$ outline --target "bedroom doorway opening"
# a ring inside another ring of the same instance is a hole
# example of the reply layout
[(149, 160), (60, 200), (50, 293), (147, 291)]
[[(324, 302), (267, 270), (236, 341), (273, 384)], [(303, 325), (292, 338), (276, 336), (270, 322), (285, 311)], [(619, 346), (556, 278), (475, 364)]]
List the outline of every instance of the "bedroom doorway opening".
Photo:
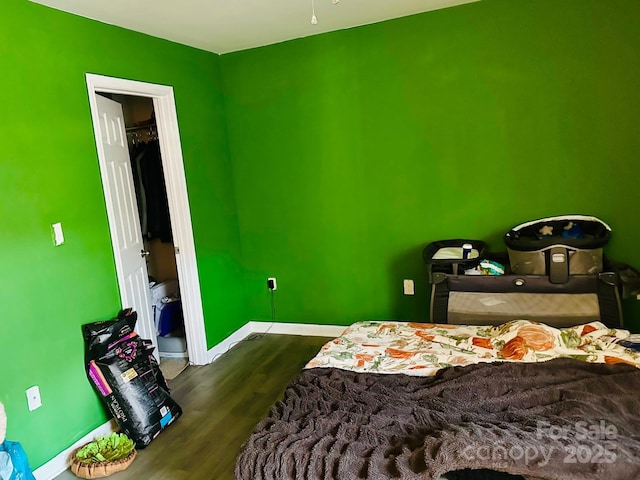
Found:
[(122, 305), (133, 308), (138, 314), (137, 330), (142, 338), (149, 338), (156, 348), (154, 353), (167, 377), (176, 375), (189, 363), (200, 365), (208, 363), (203, 316), (193, 237), (173, 91), (171, 87), (87, 74), (87, 81), (91, 109)]

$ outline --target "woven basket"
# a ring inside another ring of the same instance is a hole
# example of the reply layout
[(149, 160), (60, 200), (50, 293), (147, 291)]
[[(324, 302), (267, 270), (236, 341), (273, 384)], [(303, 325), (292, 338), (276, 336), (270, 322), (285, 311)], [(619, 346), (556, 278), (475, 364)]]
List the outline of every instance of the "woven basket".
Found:
[(126, 458), (111, 462), (89, 463), (81, 462), (75, 455), (79, 448), (73, 453), (72, 458), (73, 458), (70, 469), (76, 476), (81, 478), (90, 479), (106, 477), (114, 473), (122, 471), (129, 467), (129, 466), (137, 456), (137, 451), (134, 449)]

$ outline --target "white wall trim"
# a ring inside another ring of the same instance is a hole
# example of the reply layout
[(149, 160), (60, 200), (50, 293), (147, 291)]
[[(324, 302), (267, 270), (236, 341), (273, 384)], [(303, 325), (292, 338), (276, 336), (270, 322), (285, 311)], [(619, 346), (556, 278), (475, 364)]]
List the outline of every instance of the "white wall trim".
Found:
[[(206, 363), (212, 363), (238, 343), (253, 333), (287, 334), (296, 335), (315, 336), (338, 337), (347, 327), (347, 326), (289, 323), (250, 321), (212, 348), (207, 351), (206, 358)], [(70, 467), (70, 456), (74, 449), (94, 439), (98, 436), (107, 435), (119, 429), (115, 421), (111, 420), (86, 435), (80, 440), (34, 471), (35, 480), (52, 480)]]
[(248, 323), (251, 327), (253, 333), (288, 334), (293, 335), (316, 336), (337, 337), (343, 333), (347, 326), (312, 324), (287, 323), (275, 322), (259, 322), (253, 321)]
[(214, 361), (225, 353), (235, 345), (253, 333), (287, 334), (296, 335), (337, 337), (347, 328), (346, 326), (292, 323), (250, 321), (208, 351), (208, 364)]
[(236, 344), (244, 339), (252, 333), (250, 322), (234, 332), (207, 352), (208, 364), (214, 361), (225, 353)]
[[(177, 248), (176, 257), (184, 318), (188, 353), (190, 362), (196, 365), (202, 365), (208, 363), (205, 326), (195, 248), (180, 139), (173, 87), (86, 73), (86, 79), (96, 138), (99, 138), (96, 98), (96, 92), (103, 92), (148, 97), (153, 99), (160, 144), (174, 243)], [(98, 158), (103, 154), (98, 146)]]
[(97, 437), (107, 435), (113, 432), (119, 431), (119, 428), (114, 420), (112, 419), (92, 431), (79, 440), (33, 472), (36, 480), (52, 480), (70, 467), (71, 461), (71, 455), (75, 449), (87, 443), (92, 441)]

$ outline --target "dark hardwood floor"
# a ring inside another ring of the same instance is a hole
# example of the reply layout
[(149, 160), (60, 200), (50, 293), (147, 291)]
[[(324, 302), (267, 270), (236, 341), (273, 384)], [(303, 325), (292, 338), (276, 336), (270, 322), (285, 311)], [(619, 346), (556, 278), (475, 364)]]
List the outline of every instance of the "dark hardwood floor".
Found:
[[(272, 404), (280, 398), (287, 384), (330, 338), (286, 335), (254, 335), (238, 344), (210, 365), (202, 367), (189, 367), (169, 384), (172, 396), (183, 408), (183, 416), (163, 432), (145, 449), (139, 451), (139, 455), (128, 469), (108, 477), (115, 480), (233, 480), (235, 460), (241, 446), (251, 433), (254, 427), (266, 414)], [(71, 480), (77, 478), (69, 470), (58, 476), (55, 480)]]

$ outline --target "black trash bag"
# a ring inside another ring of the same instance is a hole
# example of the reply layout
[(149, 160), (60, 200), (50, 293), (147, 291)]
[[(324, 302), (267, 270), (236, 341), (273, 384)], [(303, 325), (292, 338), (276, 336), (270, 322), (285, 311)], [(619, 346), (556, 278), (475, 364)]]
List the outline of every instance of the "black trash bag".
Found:
[(90, 382), (124, 433), (134, 441), (139, 449), (145, 447), (165, 428), (176, 420), (182, 413), (182, 409), (171, 397), (165, 380), (152, 353), (153, 349), (151, 342), (140, 338), (134, 329), (138, 314), (129, 308), (121, 311), (115, 319), (82, 325), (85, 344), (85, 367)]

